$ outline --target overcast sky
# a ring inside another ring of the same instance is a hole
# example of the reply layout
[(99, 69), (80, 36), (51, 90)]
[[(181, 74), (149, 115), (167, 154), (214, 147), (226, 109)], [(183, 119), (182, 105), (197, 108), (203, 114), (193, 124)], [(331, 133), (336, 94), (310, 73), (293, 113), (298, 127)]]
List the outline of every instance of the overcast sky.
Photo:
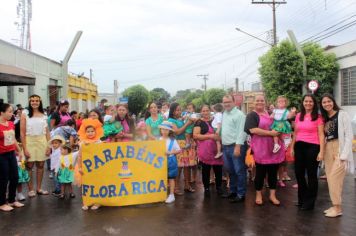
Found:
[[(31, 23), (32, 51), (57, 61), (62, 60), (76, 32), (82, 30), (83, 34), (69, 64), (69, 70), (77, 74), (84, 72), (89, 77), (89, 68), (93, 69), (95, 81), (99, 87), (99, 92), (112, 92), (115, 78), (119, 81), (120, 91), (134, 84), (141, 84), (150, 89), (161, 87), (172, 93), (182, 89), (201, 88), (204, 81), (197, 74), (209, 74), (208, 87), (232, 87), (237, 76), (240, 80), (240, 88), (249, 89), (252, 82), (259, 81), (257, 70), (258, 66), (258, 57), (269, 49), (268, 45), (236, 31), (236, 27), (267, 40), (269, 35), (265, 32), (272, 29), (272, 9), (267, 5), (255, 5), (249, 0), (59, 0), (33, 0), (33, 18)], [(280, 5), (277, 10), (277, 33), (280, 40), (285, 39), (287, 29), (293, 29), (298, 40), (301, 41), (347, 18), (346, 23), (356, 20), (356, 0), (289, 0), (287, 4)], [(0, 38), (16, 44), (13, 39), (20, 38), (15, 25), (17, 0), (0, 0)], [(320, 42), (324, 46), (331, 44), (336, 45), (356, 39), (356, 25)]]

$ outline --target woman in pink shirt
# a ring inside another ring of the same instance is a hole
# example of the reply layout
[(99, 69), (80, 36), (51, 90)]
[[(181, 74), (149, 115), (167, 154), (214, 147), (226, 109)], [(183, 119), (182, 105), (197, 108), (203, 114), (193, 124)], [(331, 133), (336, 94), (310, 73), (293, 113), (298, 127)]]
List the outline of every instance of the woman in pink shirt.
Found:
[[(292, 155), (295, 155), (295, 173), (298, 184), (298, 201), (297, 205), (300, 210), (313, 210), (318, 190), (318, 184), (317, 173), (319, 162), (323, 159), (324, 153), (324, 124), (322, 119), (318, 112), (318, 106), (314, 95), (308, 94), (302, 98), (301, 112), (297, 114), (295, 121), (295, 127), (292, 144), (291, 145)], [(307, 180), (305, 177), (305, 173), (307, 173)]]

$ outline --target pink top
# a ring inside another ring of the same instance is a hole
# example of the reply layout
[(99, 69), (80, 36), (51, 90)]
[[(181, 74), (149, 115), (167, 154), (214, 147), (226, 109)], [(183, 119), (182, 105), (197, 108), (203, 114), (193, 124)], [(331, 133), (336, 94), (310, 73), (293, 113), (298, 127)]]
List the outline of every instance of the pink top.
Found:
[[(123, 126), (123, 132), (127, 134), (128, 133), (130, 133), (130, 128), (128, 123), (126, 119), (125, 119), (121, 121), (121, 125)], [(132, 141), (132, 139), (130, 138), (122, 138), (122, 140), (120, 141), (125, 142)]]
[[(281, 146), (281, 148), (277, 153), (273, 153), (273, 146), (274, 142), (272, 136), (262, 136), (255, 134), (251, 136), (251, 148), (253, 152), (253, 157), (256, 163), (261, 164), (278, 164), (284, 161), (285, 157), (285, 148), (280, 139), (278, 141)], [(269, 130), (274, 120), (266, 113), (264, 114), (260, 114), (259, 117), (258, 128), (265, 130)], [(254, 112), (249, 113), (253, 114)]]
[[(223, 165), (223, 158), (220, 158), (216, 159), (215, 157), (217, 153), (217, 148), (216, 141), (213, 139), (208, 139), (204, 140), (198, 140), (197, 143), (197, 155), (200, 161), (205, 164), (210, 165)], [(209, 129), (207, 133), (205, 134), (214, 134), (214, 130), (212, 127), (208, 122), (203, 121), (201, 122), (205, 122)]]
[(311, 119), (311, 115), (307, 113), (304, 117), (304, 121), (300, 121), (299, 118), (300, 118), (300, 114), (299, 112), (296, 116), (295, 122), (296, 140), (297, 141), (302, 141), (308, 143), (316, 144), (320, 144), (319, 140), (318, 131), (318, 126), (322, 125), (324, 124), (322, 119), (320, 115), (319, 115), (317, 120), (313, 121)]

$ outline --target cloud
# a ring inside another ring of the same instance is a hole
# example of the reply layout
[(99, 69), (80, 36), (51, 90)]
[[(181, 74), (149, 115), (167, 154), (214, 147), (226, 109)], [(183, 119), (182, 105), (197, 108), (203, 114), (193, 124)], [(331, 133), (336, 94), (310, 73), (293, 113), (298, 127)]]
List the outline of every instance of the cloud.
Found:
[[(268, 5), (255, 5), (246, 0), (86, 0), (64, 0), (60, 1), (50, 0), (34, 0), (33, 4), (32, 39), (33, 51), (56, 60), (62, 60), (77, 30), (83, 30), (83, 34), (71, 59), (69, 69), (76, 73), (85, 72), (88, 76), (90, 67), (94, 72), (94, 78), (98, 83), (99, 91), (108, 92), (112, 91), (113, 80), (118, 79), (121, 91), (134, 83), (140, 83), (149, 88), (162, 87), (172, 93), (180, 89), (201, 88), (202, 80), (196, 74), (209, 74), (208, 87), (233, 86), (236, 77), (245, 82), (245, 88), (250, 83), (257, 80), (258, 57), (269, 48), (261, 48), (264, 44), (236, 31), (235, 26), (267, 40), (267, 34), (260, 34), (272, 28), (272, 11)], [(293, 29), (298, 39), (304, 39), (336, 23), (346, 16), (356, 12), (356, 5), (354, 0), (333, 1), (332, 3), (321, 1), (301, 0), (291, 1), (277, 9), (277, 32), (280, 40), (287, 38), (286, 29)], [(19, 35), (13, 23), (16, 19), (16, 1), (5, 0), (0, 9), (0, 38), (9, 41)], [(352, 40), (356, 34), (355, 27), (321, 42), (324, 44), (337, 44)]]

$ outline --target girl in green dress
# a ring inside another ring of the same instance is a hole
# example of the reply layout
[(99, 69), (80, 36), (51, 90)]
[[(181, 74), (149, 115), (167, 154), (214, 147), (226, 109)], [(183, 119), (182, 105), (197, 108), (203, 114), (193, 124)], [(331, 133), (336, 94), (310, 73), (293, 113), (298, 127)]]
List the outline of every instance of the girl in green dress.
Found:
[(61, 152), (60, 163), (57, 177), (58, 181), (61, 185), (61, 193), (59, 196), (60, 199), (64, 199), (66, 190), (70, 192), (69, 193), (70, 198), (75, 198), (75, 196), (73, 192), (72, 183), (74, 179), (74, 168), (76, 160), (78, 156), (78, 152), (73, 153), (71, 152), (71, 148), (69, 144), (66, 144), (61, 147)]

